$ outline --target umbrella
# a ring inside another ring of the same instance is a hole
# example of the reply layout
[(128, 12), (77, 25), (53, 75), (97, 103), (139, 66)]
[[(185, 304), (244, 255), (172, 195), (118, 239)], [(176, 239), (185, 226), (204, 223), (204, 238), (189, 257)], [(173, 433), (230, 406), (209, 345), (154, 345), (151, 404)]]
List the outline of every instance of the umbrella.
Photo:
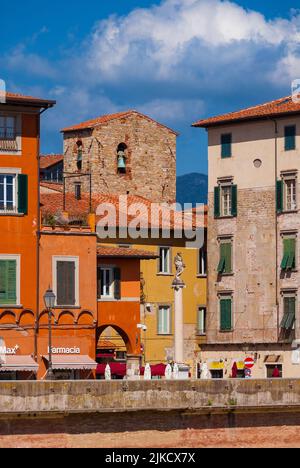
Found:
[(238, 370), (237, 364), (235, 361), (232, 367), (232, 378), (237, 378)]

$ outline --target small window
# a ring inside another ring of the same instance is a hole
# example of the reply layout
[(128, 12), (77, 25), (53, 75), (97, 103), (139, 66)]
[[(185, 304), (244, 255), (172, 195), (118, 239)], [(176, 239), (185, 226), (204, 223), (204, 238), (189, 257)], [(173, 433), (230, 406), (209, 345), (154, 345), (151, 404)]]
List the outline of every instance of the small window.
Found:
[(296, 265), (296, 237), (294, 236), (287, 236), (283, 238), (283, 256), (281, 264), (281, 269), (284, 271), (292, 270), (295, 269)]
[(214, 190), (214, 218), (233, 216), (231, 217), (237, 217), (237, 200), (238, 194), (237, 189), (237, 185), (232, 185), (231, 183), (227, 183), (221, 182)]
[(126, 174), (127, 170), (127, 145), (124, 143), (122, 143), (118, 146), (117, 151), (117, 172), (120, 174)]
[(206, 314), (207, 312), (205, 307), (199, 307), (197, 313), (197, 334), (200, 335), (205, 335), (206, 333)]
[(12, 116), (0, 116), (0, 139), (5, 140), (15, 140), (16, 138), (16, 117)]
[(296, 185), (296, 177), (290, 178), (291, 177), (287, 177), (283, 179), (284, 185), (284, 211), (292, 211), (297, 209)]
[(221, 136), (221, 157), (224, 158), (228, 158), (232, 156), (232, 134), (224, 134), (222, 135)]
[(223, 331), (232, 331), (232, 298), (230, 297), (222, 297), (220, 300), (220, 330)]
[(231, 216), (232, 208), (232, 197), (231, 186), (222, 186), (221, 189), (221, 212), (222, 216)]
[(81, 200), (81, 183), (75, 183), (74, 188), (75, 186), (75, 196), (76, 200)]
[(160, 247), (159, 250), (159, 265), (158, 272), (161, 274), (170, 274), (171, 272), (171, 249), (168, 247)]
[(158, 334), (161, 335), (171, 335), (171, 311), (170, 306), (160, 306), (158, 312)]
[(282, 364), (268, 364), (270, 365), (266, 365), (266, 371), (267, 377), (268, 379), (277, 378), (282, 378), (283, 376)]
[(0, 174), (0, 211), (16, 211), (16, 175), (12, 174)]
[(97, 288), (98, 292), (98, 299), (110, 299), (121, 300), (121, 272), (120, 268), (115, 267), (98, 267), (97, 272), (97, 280), (98, 284)]
[(76, 306), (77, 304), (76, 297), (77, 293), (76, 286), (76, 260), (56, 260), (56, 282), (57, 302), (57, 306)]
[(225, 240), (221, 240), (220, 243), (220, 258), (217, 270), (219, 274), (228, 274), (232, 273), (232, 243), (231, 239), (227, 239)]
[(285, 151), (295, 150), (296, 148), (296, 126), (294, 125), (290, 126), (286, 126), (285, 129)]
[(111, 268), (101, 268), (101, 285), (100, 296), (103, 298), (107, 297), (111, 297), (112, 298), (114, 294), (113, 285), (113, 269)]
[(82, 169), (83, 153), (83, 145), (81, 140), (78, 140), (76, 144), (77, 146), (77, 166), (78, 170), (80, 170)]
[(294, 295), (285, 295), (283, 299), (283, 317), (280, 326), (281, 329), (286, 332), (290, 332), (294, 327), (296, 315), (296, 296)]
[(11, 259), (12, 260), (4, 259), (0, 259), (0, 305), (17, 305), (17, 260)]
[(206, 276), (207, 274), (207, 254), (206, 249), (205, 247), (201, 247), (203, 248), (199, 249), (198, 258), (198, 275), (201, 276)]

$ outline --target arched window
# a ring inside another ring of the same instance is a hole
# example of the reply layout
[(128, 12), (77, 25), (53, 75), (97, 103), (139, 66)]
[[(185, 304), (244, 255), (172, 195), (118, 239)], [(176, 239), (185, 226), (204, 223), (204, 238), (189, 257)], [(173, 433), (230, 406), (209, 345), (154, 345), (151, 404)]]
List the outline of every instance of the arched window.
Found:
[(127, 166), (127, 145), (124, 143), (120, 143), (117, 149), (117, 170), (119, 174), (126, 174), (127, 169), (126, 164)]
[(78, 170), (81, 170), (82, 168), (83, 150), (83, 145), (81, 140), (79, 140), (76, 142), (77, 148), (77, 166)]

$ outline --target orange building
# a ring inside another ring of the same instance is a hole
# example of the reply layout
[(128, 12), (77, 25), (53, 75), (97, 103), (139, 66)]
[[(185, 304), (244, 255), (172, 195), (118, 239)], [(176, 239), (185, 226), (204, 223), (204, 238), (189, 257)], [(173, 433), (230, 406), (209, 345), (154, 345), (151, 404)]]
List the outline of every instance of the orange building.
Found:
[(32, 378), (36, 376), (37, 366), (35, 360), (37, 352), (37, 346), (35, 336), (35, 328), (38, 306), (38, 275), (39, 251), (38, 247), (39, 235), (39, 170), (38, 166), (39, 152), (40, 115), (43, 111), (52, 107), (56, 102), (8, 93), (5, 102), (0, 104), (0, 226), (1, 236), (0, 259), (0, 335), (1, 341), (0, 364), (0, 379)]

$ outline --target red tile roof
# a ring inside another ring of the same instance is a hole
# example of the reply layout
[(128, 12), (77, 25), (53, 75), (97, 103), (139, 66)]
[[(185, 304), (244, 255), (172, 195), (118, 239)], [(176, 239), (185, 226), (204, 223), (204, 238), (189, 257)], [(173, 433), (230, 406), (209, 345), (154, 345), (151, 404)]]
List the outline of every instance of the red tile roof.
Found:
[(41, 181), (40, 185), (41, 193), (45, 193), (46, 191), (43, 192), (43, 188), (48, 189), (49, 189), (55, 192), (59, 192), (62, 193), (63, 191), (63, 184), (56, 183), (52, 182), (45, 182)]
[[(157, 209), (161, 207), (161, 212), (152, 210), (153, 206), (152, 202), (144, 198), (137, 196), (125, 196), (120, 200), (119, 195), (109, 194), (101, 194), (92, 196), (92, 211), (95, 213), (99, 205), (103, 205), (103, 214), (96, 214), (97, 222), (104, 218), (108, 222), (109, 226), (127, 227), (130, 222), (137, 217), (138, 212), (143, 213), (146, 211), (148, 216), (148, 223), (145, 228), (154, 228), (167, 229), (170, 224), (170, 229), (178, 230), (182, 230), (183, 224), (183, 216), (182, 212), (172, 210), (165, 206), (155, 205)], [(70, 216), (86, 216), (89, 212), (89, 195), (83, 192), (81, 200), (77, 200), (73, 193), (67, 193), (65, 197), (66, 203), (66, 210)], [(63, 211), (63, 193), (41, 193), (42, 214), (55, 215)], [(203, 220), (200, 218), (200, 224), (194, 213), (192, 216), (192, 227), (195, 228), (197, 223), (198, 227), (203, 227)], [(112, 214), (111, 221), (108, 217), (110, 213), (107, 214), (105, 204), (108, 211), (112, 204), (116, 210), (116, 217)], [(134, 214), (127, 214), (130, 207)], [(205, 227), (206, 223), (204, 219)]]
[(41, 107), (46, 108), (54, 106), (57, 102), (53, 100), (48, 100), (30, 96), (26, 96), (21, 94), (16, 93), (6, 92), (5, 97), (6, 95), (6, 101), (7, 103), (20, 104), (25, 104), (30, 105), (36, 107)]
[(135, 110), (128, 110), (128, 111), (105, 115), (83, 122), (79, 124), (68, 127), (61, 130), (62, 133), (69, 132), (74, 132), (72, 131), (91, 129), (104, 124), (110, 121), (130, 116), (134, 114), (140, 117), (156, 123), (158, 125), (168, 130), (178, 136), (178, 133), (168, 127), (164, 125), (159, 123), (153, 119)]
[(41, 155), (40, 160), (40, 167), (41, 169), (45, 169), (50, 167), (62, 161), (63, 161), (64, 157), (62, 154), (52, 154), (50, 155)]
[(100, 340), (97, 347), (99, 349), (116, 349), (118, 346), (115, 344), (107, 340)]
[(110, 258), (119, 257), (126, 258), (149, 259), (154, 259), (158, 258), (158, 255), (152, 252), (132, 248), (108, 247), (100, 245), (97, 249), (97, 253), (99, 257), (106, 258)]
[(274, 118), (287, 115), (300, 113), (300, 103), (293, 102), (292, 97), (288, 96), (283, 98), (252, 107), (247, 108), (242, 110), (221, 115), (200, 120), (192, 125), (195, 127), (203, 127), (205, 128), (220, 125), (250, 120), (265, 119), (274, 117)]

